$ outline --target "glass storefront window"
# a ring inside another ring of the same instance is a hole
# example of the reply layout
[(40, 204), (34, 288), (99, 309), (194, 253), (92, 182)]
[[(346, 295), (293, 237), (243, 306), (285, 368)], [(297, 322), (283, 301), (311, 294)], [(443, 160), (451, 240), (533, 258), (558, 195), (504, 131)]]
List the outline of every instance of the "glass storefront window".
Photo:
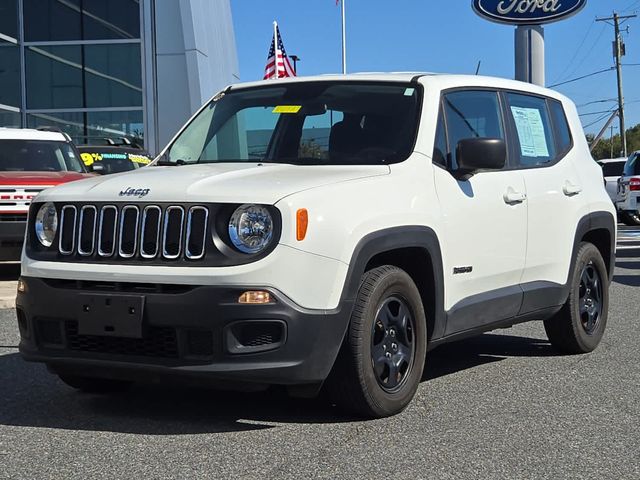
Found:
[(80, 46), (31, 46), (26, 48), (26, 71), (27, 109), (83, 108), (82, 52)]
[(20, 82), (20, 59), (19, 48), (16, 44), (0, 41), (0, 104), (8, 105), (15, 107), (19, 107), (21, 103)]
[(23, 0), (24, 26), (25, 41), (56, 41), (79, 40), (82, 38), (81, 31), (80, 0), (66, 0), (62, 1), (54, 0)]
[(105, 107), (142, 106), (141, 50), (139, 44), (115, 44), (111, 45), (84, 45), (86, 93), (86, 107)]
[(133, 0), (24, 0), (25, 38), (26, 42), (37, 41), (64, 41), (85, 40), (136, 39), (140, 38), (140, 1)]
[(21, 128), (21, 117), (19, 113), (0, 109), (0, 127), (17, 128)]
[(10, 37), (17, 40), (18, 36), (18, 9), (17, 0), (0, 0), (0, 34)]
[(143, 145), (143, 111), (95, 112), (87, 113), (87, 143), (101, 144), (100, 139), (111, 138), (118, 140), (125, 136), (138, 144)]
[(67, 112), (63, 113), (35, 113), (27, 114), (27, 128), (36, 128), (46, 126), (51, 127), (55, 127), (70, 135), (75, 142), (84, 136), (84, 113), (80, 112)]
[(135, 39), (140, 38), (140, 4), (139, 0), (83, 0), (82, 4), (83, 12), (83, 27), (84, 39)]
[(122, 143), (122, 137), (128, 138), (133, 142), (143, 146), (143, 111), (118, 111), (114, 112), (65, 112), (43, 113), (27, 113), (27, 125), (30, 129), (45, 126), (56, 127), (70, 135), (75, 143), (79, 145), (87, 144), (100, 145), (105, 144), (105, 139), (110, 138), (116, 140), (116, 143)]
[(140, 45), (136, 44), (53, 46), (27, 46), (26, 54), (27, 108), (32, 109), (126, 107), (142, 106), (142, 85)]

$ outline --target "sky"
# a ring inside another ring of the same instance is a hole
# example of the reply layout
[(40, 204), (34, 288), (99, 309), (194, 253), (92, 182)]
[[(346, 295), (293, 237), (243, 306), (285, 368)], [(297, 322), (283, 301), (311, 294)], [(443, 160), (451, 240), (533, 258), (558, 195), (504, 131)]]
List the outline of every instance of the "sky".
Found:
[[(510, 78), (514, 76), (514, 27), (492, 23), (476, 15), (471, 8), (471, 0), (346, 0), (347, 18), (347, 72), (422, 71), (449, 73), (475, 73), (477, 65), (481, 61), (480, 74)], [(241, 80), (250, 81), (262, 78), (273, 31), (272, 21), (278, 21), (287, 53), (301, 58), (298, 68), (299, 76), (341, 72), (341, 14), (335, 0), (231, 0)], [(640, 14), (640, 0), (588, 0), (587, 5), (580, 13), (568, 19), (545, 26), (546, 52), (546, 79), (549, 86), (614, 66), (612, 43), (614, 39), (614, 27), (602, 22), (596, 22), (596, 17), (610, 17), (615, 9), (620, 15)], [(568, 96), (577, 104), (587, 133), (597, 133), (608, 117), (606, 112), (617, 107), (617, 91), (616, 74), (614, 70), (554, 88)], [(627, 128), (640, 123), (640, 17), (627, 21), (623, 26), (627, 54), (622, 64), (636, 64), (623, 67), (623, 84), (626, 101)], [(614, 133), (618, 132), (616, 119)]]

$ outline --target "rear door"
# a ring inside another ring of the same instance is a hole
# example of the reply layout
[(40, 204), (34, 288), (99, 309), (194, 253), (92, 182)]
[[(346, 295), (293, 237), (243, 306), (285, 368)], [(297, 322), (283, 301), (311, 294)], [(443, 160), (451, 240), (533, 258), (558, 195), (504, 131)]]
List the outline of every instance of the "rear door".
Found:
[(468, 178), (461, 177), (457, 171), (456, 148), (460, 140), (477, 137), (507, 139), (500, 98), (495, 90), (456, 90), (443, 94), (435, 151), (433, 155), (435, 182), (444, 222), (444, 236), (442, 242), (445, 282), (445, 307), (447, 311), (447, 335), (485, 325), (515, 316), (520, 308), (522, 293), (519, 284), (524, 269), (527, 229), (527, 211), (525, 186), (522, 173), (507, 167), (498, 171), (481, 171)]
[(558, 101), (523, 93), (507, 92), (504, 96), (507, 109), (507, 117), (514, 135), (517, 146), (513, 161), (523, 174), (528, 196), (528, 223), (526, 263), (521, 282), (524, 293), (521, 314), (563, 304), (563, 286), (567, 282), (578, 220), (587, 213), (578, 171), (572, 159), (578, 153), (572, 148), (573, 142), (562, 104)]

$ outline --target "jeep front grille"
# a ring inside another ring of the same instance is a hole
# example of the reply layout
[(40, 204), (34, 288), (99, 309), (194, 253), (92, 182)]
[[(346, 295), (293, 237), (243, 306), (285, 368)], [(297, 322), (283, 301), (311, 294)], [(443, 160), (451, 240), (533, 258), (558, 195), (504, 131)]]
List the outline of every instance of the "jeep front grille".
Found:
[(176, 205), (167, 206), (151, 205), (142, 206), (132, 205), (86, 205), (82, 206), (64, 205), (60, 211), (58, 250), (64, 256), (77, 256), (82, 258), (155, 259), (176, 260), (180, 259), (197, 260), (204, 257), (206, 248), (206, 237), (209, 230), (209, 209), (201, 205), (188, 207)]

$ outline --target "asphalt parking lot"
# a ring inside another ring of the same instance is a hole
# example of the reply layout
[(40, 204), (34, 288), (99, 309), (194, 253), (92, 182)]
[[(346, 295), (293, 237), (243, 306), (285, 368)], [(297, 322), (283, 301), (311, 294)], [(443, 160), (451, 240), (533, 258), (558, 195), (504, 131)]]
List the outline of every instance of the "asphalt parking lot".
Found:
[[(413, 404), (401, 415), (384, 420), (364, 421), (347, 417), (321, 400), (291, 400), (277, 390), (257, 395), (143, 386), (119, 396), (105, 397), (76, 393), (47, 372), (43, 366), (23, 362), (17, 351), (18, 334), (12, 309), (0, 310), (0, 479), (176, 478), (271, 478), (534, 479), (640, 479), (640, 337), (637, 324), (640, 317), (640, 230), (626, 229), (620, 231), (616, 276), (612, 285), (609, 323), (605, 338), (596, 352), (583, 356), (559, 356), (548, 344), (541, 324), (527, 324), (442, 347), (429, 354), (425, 376)], [(18, 268), (2, 266), (0, 288), (14, 289)]]

